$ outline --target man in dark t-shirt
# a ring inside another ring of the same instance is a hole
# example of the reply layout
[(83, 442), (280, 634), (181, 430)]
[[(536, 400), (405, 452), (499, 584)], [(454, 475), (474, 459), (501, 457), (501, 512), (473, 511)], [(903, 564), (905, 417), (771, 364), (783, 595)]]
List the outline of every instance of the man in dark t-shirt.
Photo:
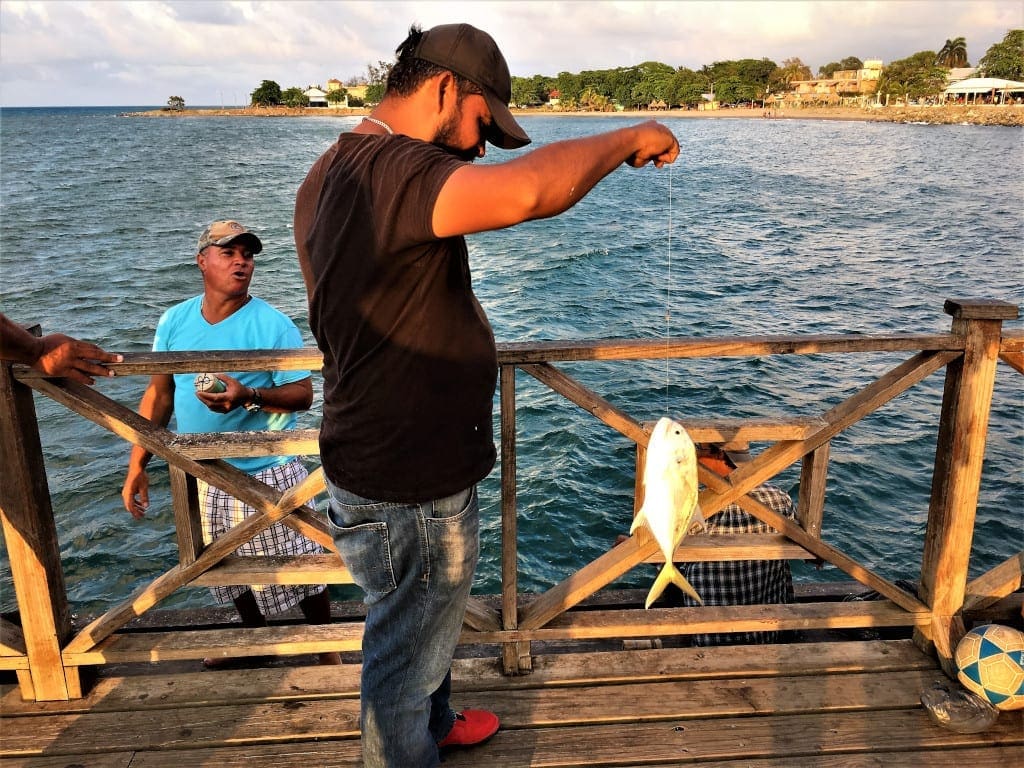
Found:
[(473, 166), (488, 142), (503, 149), (523, 148), (530, 140), (510, 113), (511, 81), (505, 58), (489, 35), (464, 23), (421, 31), (414, 26), (400, 47), (382, 103), (351, 132), (344, 134), (316, 161), (297, 193), (294, 236), (308, 295), (310, 327), (324, 356), (324, 408), (320, 444), (338, 550), (367, 598), (360, 705), (364, 765), (429, 768), (439, 762), (439, 748), (478, 744), (498, 730), (498, 717), (483, 710), (452, 711), (449, 705), (450, 669), (479, 552), (476, 484), (492, 470), (496, 455), (490, 420), (498, 368), (493, 333), (472, 289), (464, 235), (556, 215), (574, 205), (604, 177), (624, 163), (637, 167), (675, 162), (679, 147), (672, 133), (655, 121), (547, 146), (504, 163)]

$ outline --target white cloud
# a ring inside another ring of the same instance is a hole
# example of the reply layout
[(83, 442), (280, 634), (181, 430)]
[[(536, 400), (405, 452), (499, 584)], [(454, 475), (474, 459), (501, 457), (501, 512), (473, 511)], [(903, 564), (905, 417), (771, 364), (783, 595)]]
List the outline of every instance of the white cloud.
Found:
[(412, 22), (427, 26), (465, 20), (494, 34), (515, 74), (523, 76), (626, 66), (651, 60), (694, 68), (720, 60), (766, 57), (778, 62), (796, 55), (813, 68), (851, 55), (888, 61), (924, 50), (937, 50), (947, 38), (965, 36), (972, 64), (1010, 29), (1024, 27), (1024, 6), (1018, 0), (839, 2), (409, 2), (131, 0), (25, 2), (0, 1), (0, 103), (7, 105), (163, 104), (169, 94), (182, 95), (190, 105), (240, 103), (265, 78), (287, 87), (361, 75), (370, 61), (389, 60)]

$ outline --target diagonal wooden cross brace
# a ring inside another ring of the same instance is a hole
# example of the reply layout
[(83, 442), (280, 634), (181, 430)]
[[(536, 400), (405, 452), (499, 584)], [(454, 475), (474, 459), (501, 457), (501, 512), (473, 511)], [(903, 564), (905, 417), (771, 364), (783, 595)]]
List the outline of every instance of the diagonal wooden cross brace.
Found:
[(261, 482), (223, 461), (196, 461), (182, 456), (167, 445), (175, 438), (174, 433), (160, 427), (91, 388), (64, 380), (35, 379), (28, 382), (31, 386), (86, 418), (202, 480), (224, 490), (257, 510), (207, 547), (193, 563), (173, 568), (146, 586), (139, 589), (123, 603), (97, 619), (79, 633), (66, 648), (70, 651), (85, 651), (149, 608), (213, 566), (251, 538), (266, 529), (300, 510), (306, 519), (298, 522), (300, 532), (333, 549), (333, 540), (323, 523), (304, 504), (325, 488), (322, 469), (315, 470), (301, 483), (281, 492)]
[[(747, 496), (749, 492), (882, 405), (918, 383), (960, 355), (959, 351), (925, 351), (914, 356), (824, 414), (822, 426), (805, 439), (779, 442), (731, 473), (727, 480), (700, 466), (699, 477), (706, 487), (699, 497), (702, 509), (708, 517), (734, 502), (817, 556), (830, 562), (911, 612), (926, 612), (930, 610), (921, 601), (865, 568), (843, 553), (803, 530), (800, 526)], [(627, 572), (658, 550), (655, 543), (640, 544), (633, 537), (602, 555), (542, 595), (523, 610), (519, 624), (521, 629), (536, 629)], [(593, 393), (573, 381), (570, 390), (586, 394), (584, 406), (606, 423), (610, 421), (600, 414), (611, 414), (610, 420), (619, 425), (631, 422), (638, 428), (637, 442), (645, 446), (648, 436), (639, 424), (607, 403), (595, 409)], [(558, 381), (559, 392), (576, 402), (565, 390), (565, 375), (546, 365), (540, 377), (534, 372), (541, 367), (531, 365), (527, 371), (546, 383)]]

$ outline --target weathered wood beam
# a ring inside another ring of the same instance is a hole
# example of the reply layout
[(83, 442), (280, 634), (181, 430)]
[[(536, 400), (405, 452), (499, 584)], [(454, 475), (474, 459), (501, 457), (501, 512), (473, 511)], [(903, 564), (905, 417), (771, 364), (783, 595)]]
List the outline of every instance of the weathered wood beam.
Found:
[(960, 342), (954, 335), (899, 335), (879, 337), (859, 337), (831, 335), (800, 335), (741, 337), (711, 337), (699, 339), (599, 340), (508, 343), (498, 346), (499, 363), (520, 365), (593, 360), (618, 360), (754, 356), (790, 354), (823, 354), (873, 352), (915, 352), (923, 350), (958, 350)]
[(965, 589), (964, 611), (977, 611), (988, 607), (1021, 588), (1024, 582), (1024, 551), (1013, 555), (991, 570), (968, 583)]
[(4, 477), (0, 485), (0, 521), (9, 559), (11, 574), (20, 615), (31, 679), (22, 675), (22, 694), (42, 700), (68, 700), (79, 686), (77, 670), (64, 670), (61, 658), (61, 645), (71, 634), (70, 614), (56, 528), (52, 508), (32, 391), (14, 378), (10, 364), (0, 363), (0, 463)]
[(944, 310), (953, 317), (951, 333), (963, 339), (964, 351), (947, 365), (922, 563), (921, 586), (923, 599), (932, 609), (933, 621), (926, 634), (919, 632), (914, 637), (924, 648), (932, 644), (946, 674), (955, 679), (954, 649), (965, 632), (962, 614), (992, 396), (999, 353), (1002, 321), (1017, 318), (1019, 309), (1014, 305), (986, 300), (947, 301)]

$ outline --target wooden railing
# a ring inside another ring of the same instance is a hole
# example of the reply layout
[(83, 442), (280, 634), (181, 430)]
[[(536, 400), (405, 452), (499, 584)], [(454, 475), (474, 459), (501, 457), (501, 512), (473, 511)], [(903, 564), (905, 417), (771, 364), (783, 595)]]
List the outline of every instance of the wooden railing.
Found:
[[(634, 340), (499, 345), (502, 551), (500, 601), (471, 597), (461, 642), (500, 644), (505, 673), (522, 675), (531, 669), (531, 642), (539, 640), (642, 637), (718, 631), (913, 626), (918, 643), (934, 650), (949, 673), (953, 648), (964, 631), (963, 610), (988, 606), (1020, 588), (1023, 553), (1013, 554), (998, 567), (967, 584), (970, 551), (997, 359), (1024, 373), (1024, 334), (1003, 334), (1002, 321), (1018, 317), (1017, 307), (1000, 301), (946, 301), (953, 323), (949, 334), (884, 336), (807, 336)], [(82, 696), (81, 667), (114, 662), (198, 658), (227, 647), (233, 655), (287, 654), (360, 649), (360, 622), (175, 633), (121, 631), (128, 623), (186, 584), (345, 583), (352, 581), (337, 553), (297, 558), (239, 558), (230, 554), (241, 544), (279, 520), (334, 550), (327, 523), (306, 504), (324, 488), (321, 470), (282, 494), (221, 460), (238, 456), (318, 453), (316, 431), (175, 436), (91, 388), (62, 380), (47, 380), (27, 368), (0, 366), (3, 478), (0, 509), (22, 625), (0, 622), (0, 669), (16, 669), (23, 696), (48, 701)], [(682, 420), (695, 441), (747, 440), (771, 445), (725, 479), (701, 467), (701, 506), (707, 516), (734, 502), (781, 533), (773, 536), (691, 536), (676, 553), (677, 560), (764, 559), (813, 559), (831, 563), (887, 599), (876, 601), (803, 603), (791, 605), (577, 611), (574, 607), (642, 562), (658, 562), (657, 545), (632, 538), (597, 557), (539, 595), (518, 591), (517, 511), (516, 370), (522, 370), (636, 444), (639, 478), (650, 428), (555, 367), (564, 362), (872, 353), (908, 353), (906, 360), (826, 412), (809, 418)], [(179, 551), (179, 563), (77, 632), (72, 629), (33, 400), (33, 389), (168, 462)], [(821, 539), (830, 440), (841, 432), (943, 367), (946, 374), (919, 591), (913, 595)], [(318, 370), (322, 359), (314, 350), (286, 352), (155, 353), (130, 355), (114, 368), (118, 376), (225, 370)], [(221, 488), (257, 509), (255, 513), (210, 545), (202, 544), (195, 488), (196, 477)], [(801, 470), (797, 521), (788, 520), (749, 497), (748, 492), (800, 461)]]

